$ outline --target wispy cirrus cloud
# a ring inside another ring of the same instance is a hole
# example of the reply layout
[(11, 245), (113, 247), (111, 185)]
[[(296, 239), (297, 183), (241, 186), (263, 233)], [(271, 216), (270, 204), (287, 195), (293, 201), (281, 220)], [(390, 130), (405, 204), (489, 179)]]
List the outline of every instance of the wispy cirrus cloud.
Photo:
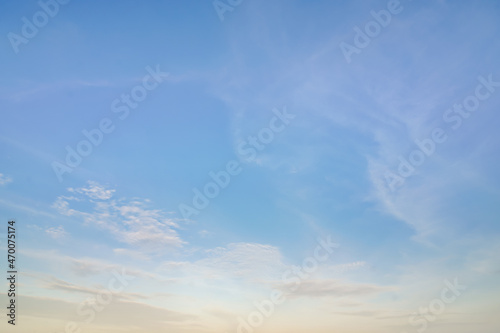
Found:
[[(60, 254), (58, 251), (52, 250), (34, 250), (24, 249), (19, 252), (28, 257), (43, 261), (50, 265), (56, 265), (65, 272), (69, 272), (78, 277), (87, 278), (100, 275), (114, 271), (120, 271), (123, 266), (102, 259), (85, 257), (74, 257)], [(140, 278), (164, 282), (168, 280), (159, 275), (133, 267), (126, 266), (126, 269), (130, 274)]]
[[(43, 279), (44, 287), (45, 289), (56, 290), (62, 291), (70, 293), (81, 293), (89, 295), (97, 295), (101, 293), (107, 286), (100, 286), (100, 288), (91, 287), (80, 285), (73, 283), (52, 276), (46, 279)], [(126, 292), (122, 291), (115, 296), (117, 299), (130, 300), (147, 299), (149, 296), (143, 294), (131, 292)]]
[(347, 296), (352, 297), (368, 297), (377, 295), (381, 293), (395, 290), (393, 287), (383, 286), (375, 284), (359, 283), (348, 282), (332, 279), (308, 279), (302, 281), (298, 286), (294, 283), (283, 283), (277, 286), (277, 289), (281, 290), (291, 298), (308, 297), (308, 298), (329, 297), (334, 297), (338, 298)]
[[(198, 317), (194, 315), (156, 306), (149, 305), (141, 302), (127, 300), (123, 298), (118, 298), (106, 307), (110, 310), (101, 312), (95, 317), (95, 321), (84, 326), (85, 330), (102, 332), (109, 331), (124, 332), (140, 323), (142, 329), (146, 329), (150, 332), (163, 332), (167, 329), (172, 330), (176, 329), (189, 328)], [(46, 324), (44, 332), (55, 331), (59, 331), (64, 328), (69, 320), (75, 320), (74, 311), (80, 304), (76, 302), (70, 302), (53, 298), (28, 296), (21, 295), (19, 299), (20, 304), (22, 302), (26, 317), (25, 325), (33, 331), (39, 327), (41, 318), (46, 321), (50, 318), (50, 322)], [(83, 317), (76, 318), (80, 320), (86, 319)], [(123, 316), (124, 312), (128, 315)]]
[(72, 80), (68, 80), (52, 82), (21, 82), (23, 86), (28, 88), (21, 89), (0, 95), (0, 99), (11, 100), (9, 101), (17, 102), (24, 101), (28, 99), (37, 98), (41, 96), (45, 96), (48, 94), (54, 94), (65, 90), (89, 87), (101, 88), (114, 86), (114, 84), (107, 80), (87, 80), (76, 79)]

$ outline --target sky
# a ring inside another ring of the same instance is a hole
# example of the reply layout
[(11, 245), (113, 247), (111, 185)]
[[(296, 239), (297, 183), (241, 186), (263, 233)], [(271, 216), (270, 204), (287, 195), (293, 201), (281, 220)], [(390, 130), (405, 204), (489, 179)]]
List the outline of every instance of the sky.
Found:
[[(496, 1), (435, 1), (217, 0), (119, 1), (0, 1), (0, 213), (0, 251), (8, 255), (8, 221), (15, 220), (16, 297), (8, 296), (9, 282), (5, 280), (0, 295), (2, 332), (68, 333), (73, 332), (286, 333), (383, 333), (495, 333), (499, 332), (500, 224), (499, 126), (500, 94), (500, 3)], [(6, 314), (12, 298), (16, 305), (15, 322)], [(0, 266), (7, 276), (8, 264), (4, 257)]]

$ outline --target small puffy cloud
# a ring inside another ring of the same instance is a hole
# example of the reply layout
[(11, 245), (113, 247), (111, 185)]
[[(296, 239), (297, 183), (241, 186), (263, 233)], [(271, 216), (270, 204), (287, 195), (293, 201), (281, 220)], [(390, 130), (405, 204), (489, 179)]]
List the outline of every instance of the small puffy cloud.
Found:
[(199, 236), (203, 238), (209, 237), (214, 234), (206, 230), (202, 230), (198, 232)]
[(105, 187), (94, 181), (87, 181), (88, 187), (76, 188), (78, 189), (68, 188), (68, 191), (71, 192), (83, 194), (87, 196), (88, 198), (96, 200), (107, 200), (111, 198), (116, 190), (106, 189)]
[(56, 228), (54, 227), (52, 227), (44, 231), (52, 238), (55, 239), (60, 239), (65, 238), (68, 234), (62, 226), (60, 226)]
[(362, 268), (367, 268), (368, 266), (367, 262), (361, 261), (357, 261), (349, 263), (336, 265), (335, 265), (328, 267), (327, 270), (333, 273), (344, 273), (358, 270)]
[(3, 186), (11, 182), (12, 182), (12, 178), (4, 175), (5, 174), (0, 173), (0, 186)]
[(129, 258), (138, 260), (143, 261), (148, 261), (152, 259), (147, 255), (139, 251), (132, 250), (123, 248), (115, 248), (117, 249), (113, 249), (113, 253), (120, 256), (124, 256)]

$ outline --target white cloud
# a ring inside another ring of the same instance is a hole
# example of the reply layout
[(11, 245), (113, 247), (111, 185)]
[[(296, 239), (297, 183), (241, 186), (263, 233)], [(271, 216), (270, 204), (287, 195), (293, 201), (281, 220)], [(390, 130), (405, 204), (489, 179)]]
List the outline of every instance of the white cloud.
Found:
[(500, 259), (498, 255), (500, 251), (500, 243), (498, 237), (494, 237), (488, 241), (481, 240), (481, 246), (474, 246), (474, 250), (471, 250), (467, 256), (466, 261), (466, 267), (469, 272), (477, 273), (483, 275), (500, 274)]
[(208, 267), (214, 267), (222, 270), (231, 272), (237, 276), (260, 275), (264, 276), (268, 275), (272, 276), (285, 268), (282, 255), (278, 248), (274, 246), (254, 243), (232, 243), (224, 247), (218, 247), (214, 249), (207, 250), (208, 258), (198, 261), (198, 264), (206, 265)]
[(33, 250), (25, 249), (20, 252), (25, 256), (46, 262), (61, 268), (65, 272), (70, 272), (77, 276), (86, 278), (88, 277), (100, 275), (116, 271), (121, 271), (122, 268), (125, 268), (127, 273), (136, 277), (144, 279), (148, 279), (162, 282), (171, 281), (153, 273), (132, 267), (123, 267), (117, 264), (94, 258), (78, 258), (62, 255), (56, 251), (52, 250)]
[(68, 191), (71, 192), (83, 194), (92, 199), (105, 200), (110, 199), (113, 195), (115, 191), (115, 190), (106, 189), (105, 187), (94, 181), (88, 181), (88, 187), (86, 188), (84, 187), (75, 189), (71, 188), (68, 188)]
[(64, 90), (71, 90), (83, 87), (110, 87), (114, 85), (106, 80), (63, 80), (65, 81), (47, 82), (33, 82), (31, 81), (23, 82), (24, 89), (5, 93), (0, 97), (16, 102), (25, 101), (30, 99), (37, 98), (42, 95), (46, 96), (57, 93)]
[(214, 234), (206, 230), (202, 230), (197, 233), (201, 236), (200, 237), (204, 238), (209, 237), (213, 235)]
[(65, 238), (68, 234), (62, 226), (58, 226), (60, 227), (52, 227), (44, 231), (49, 235), (49, 236), (55, 239), (60, 239)]
[(123, 256), (142, 261), (148, 261), (152, 259), (147, 255), (139, 251), (136, 251), (128, 249), (120, 248), (115, 248), (117, 249), (113, 249), (113, 253), (117, 254), (115, 255)]
[(364, 261), (357, 261), (355, 262), (347, 263), (345, 264), (333, 265), (326, 268), (329, 272), (334, 273), (344, 273), (354, 271), (359, 269), (368, 267), (368, 264)]
[(0, 199), (0, 205), (19, 211), (34, 215), (38, 215), (47, 217), (53, 220), (61, 218), (55, 214), (52, 214), (45, 211), (33, 208), (39, 206), (37, 202), (24, 198), (25, 203), (20, 205), (17, 200), (15, 201)]
[[(88, 286), (79, 285), (51, 276), (48, 278), (39, 278), (39, 280), (42, 280), (44, 284), (44, 288), (46, 289), (63, 291), (69, 293), (83, 293), (92, 296), (100, 294), (104, 290), (106, 290), (106, 286), (101, 286), (101, 288), (87, 287)], [(131, 292), (126, 292), (122, 291), (114, 296), (118, 299), (132, 300), (143, 299), (147, 299), (149, 295), (139, 293)]]
[(22, 303), (26, 316), (25, 327), (31, 327), (30, 331), (40, 331), (40, 320), (43, 320), (46, 324), (42, 332), (49, 332), (61, 331), (61, 327), (64, 328), (67, 323), (76, 319), (80, 329), (84, 331), (101, 332), (129, 332), (132, 327), (138, 327), (149, 332), (155, 332), (173, 331), (177, 329), (189, 329), (193, 322), (197, 320), (197, 316), (135, 301), (128, 301), (122, 298), (113, 299), (113, 302), (106, 307), (106, 311), (99, 312), (94, 321), (88, 324), (83, 321), (86, 317), (75, 317), (75, 311), (81, 303), (64, 301), (60, 299), (54, 298), (27, 296), (21, 295), (19, 302)]
[(191, 262), (186, 261), (182, 262), (170, 261), (162, 263), (159, 267), (159, 271), (167, 271), (171, 274), (180, 274), (184, 276), (192, 278), (213, 279), (234, 279), (243, 278), (251, 280), (266, 280), (279, 278), (283, 272), (287, 267), (283, 262), (283, 258), (281, 253), (278, 248), (268, 245), (253, 243), (232, 243), (224, 247), (219, 247), (212, 249), (205, 250), (203, 253), (204, 258)]
[[(62, 215), (80, 217), (86, 223), (92, 224), (110, 232), (116, 238), (120, 241), (139, 248), (144, 251), (158, 252), (166, 247), (178, 247), (184, 243), (174, 229), (179, 226), (171, 219), (165, 217), (165, 213), (160, 210), (146, 208), (149, 200), (141, 200), (113, 199), (114, 190), (105, 187), (97, 183), (89, 181), (87, 188), (67, 189), (75, 196), (59, 196), (52, 206)], [(71, 207), (72, 202), (83, 204), (90, 204), (91, 208), (84, 210), (78, 210)]]
[(314, 298), (321, 297), (342, 297), (346, 296), (357, 297), (364, 297), (376, 295), (380, 293), (394, 290), (394, 287), (387, 287), (374, 284), (363, 284), (343, 282), (344, 281), (329, 279), (310, 279), (306, 280), (302, 280), (298, 286), (295, 282), (291, 283), (281, 283), (277, 288), (283, 291), (291, 298), (306, 297)]
[(0, 186), (3, 186), (11, 182), (12, 182), (12, 178), (4, 175), (5, 174), (0, 173)]

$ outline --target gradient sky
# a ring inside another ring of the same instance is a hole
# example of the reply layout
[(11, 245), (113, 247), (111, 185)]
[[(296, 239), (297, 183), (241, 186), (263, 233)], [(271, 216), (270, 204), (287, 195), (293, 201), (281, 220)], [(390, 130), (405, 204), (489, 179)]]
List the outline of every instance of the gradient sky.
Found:
[[(388, 1), (244, 0), (219, 16), (212, 1), (73, 1), (60, 5), (57, 13), (31, 38), (13, 48), (8, 33), (21, 34), (25, 16), (30, 22), (41, 7), (35, 0), (0, 2), (0, 153), (1, 251), (5, 253), (7, 221), (16, 218), (19, 279), (18, 316), (16, 328), (1, 320), (2, 332), (63, 333), (68, 322), (76, 323), (81, 332), (238, 332), (239, 317), (246, 319), (276, 289), (288, 296), (255, 331), (264, 333), (335, 332), (343, 333), (466, 332), (499, 333), (500, 259), (500, 131), (500, 84), (479, 88), (485, 97), (474, 112), (450, 121), (454, 106), (475, 95), (482, 79), (500, 83), (500, 3), (496, 1), (400, 1), (398, 13), (363, 47), (346, 59), (340, 45), (355, 45), (356, 29), (374, 20), (370, 11), (388, 10)], [(97, 129), (103, 119), (110, 119), (114, 127), (81, 163), (59, 181), (52, 165), (65, 162), (67, 145), (73, 149), (86, 137), (81, 131)], [(223, 171), (231, 160), (242, 170), (197, 214), (183, 215), (179, 208), (183, 204), (193, 206), (194, 189), (202, 190), (212, 180), (209, 173)], [(283, 274), (313, 256), (319, 240), (329, 237), (340, 246), (300, 283), (300, 288), (291, 294)], [(446, 137), (399, 186), (389, 186), (387, 175), (397, 175), (401, 157), (407, 159), (417, 147), (415, 140), (428, 140), (438, 128)], [(115, 273), (124, 271), (135, 278), (87, 323), (78, 308), (107, 288)], [(112, 103), (142, 84), (144, 77), (157, 68), (162, 72), (157, 86), (121, 120)], [(278, 112), (294, 116), (252, 159), (240, 152), (243, 143), (250, 148), (249, 137), (263, 133)], [(441, 298), (446, 279), (468, 287), (433, 320), (413, 314)], [(2, 307), (8, 302), (5, 289), (0, 291)]]

